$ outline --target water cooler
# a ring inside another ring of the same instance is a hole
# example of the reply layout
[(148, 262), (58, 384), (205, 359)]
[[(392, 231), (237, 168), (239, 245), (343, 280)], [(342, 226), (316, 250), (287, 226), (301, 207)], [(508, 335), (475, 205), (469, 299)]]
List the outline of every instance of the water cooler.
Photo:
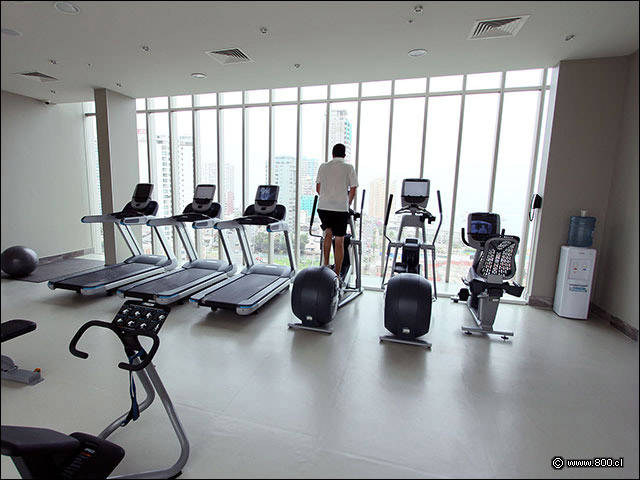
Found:
[(596, 255), (596, 249), (588, 248), (592, 243), (595, 218), (586, 216), (586, 211), (582, 211), (580, 216), (571, 217), (568, 245), (562, 246), (557, 277), (553, 309), (556, 314), (563, 317), (579, 319), (587, 319), (591, 294)]

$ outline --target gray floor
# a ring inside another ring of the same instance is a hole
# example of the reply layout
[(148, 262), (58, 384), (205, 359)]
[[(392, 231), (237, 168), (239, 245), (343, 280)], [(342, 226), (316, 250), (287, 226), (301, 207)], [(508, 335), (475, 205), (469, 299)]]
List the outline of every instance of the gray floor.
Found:
[[(431, 352), (404, 345), (380, 344), (377, 337), (385, 333), (382, 318), (383, 294), (369, 291), (338, 313), (332, 336), (286, 329), (292, 319), (288, 292), (255, 315), (243, 316), (176, 305), (161, 333), (161, 347), (155, 362), (190, 438), (191, 456), (181, 478), (383, 478), (502, 477), (567, 478), (638, 477), (639, 421), (639, 346), (601, 320), (578, 321), (559, 318), (551, 311), (516, 305), (500, 305), (496, 326), (516, 331), (513, 340), (462, 335), (460, 326), (472, 322), (464, 305), (441, 299), (435, 304), (431, 331), (426, 338), (434, 344)], [(80, 347), (91, 353), (87, 361), (71, 356), (67, 345), (78, 327), (89, 319), (110, 320), (124, 300), (118, 297), (86, 297), (36, 284), (2, 279), (1, 284), (2, 322), (16, 317), (38, 321), (38, 330), (1, 346), (21, 367), (42, 367), (45, 381), (31, 388), (2, 380), (1, 423), (47, 427), (65, 432), (82, 431), (96, 433), (129, 408), (128, 375), (114, 365), (124, 357), (119, 343), (110, 332), (88, 332)], [(110, 437), (125, 448), (128, 453), (115, 474), (167, 466), (177, 458), (178, 446), (160, 404), (153, 405), (141, 418)], [(624, 469), (551, 469), (550, 460), (558, 454), (565, 458), (624, 457)], [(1, 478), (18, 478), (9, 458), (2, 457)]]

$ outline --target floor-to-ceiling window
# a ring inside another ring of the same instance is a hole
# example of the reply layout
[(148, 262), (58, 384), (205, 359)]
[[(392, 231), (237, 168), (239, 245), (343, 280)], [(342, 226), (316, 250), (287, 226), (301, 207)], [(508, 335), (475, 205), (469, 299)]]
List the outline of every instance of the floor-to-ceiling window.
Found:
[[(394, 195), (393, 210), (399, 208), (400, 189), (404, 178), (422, 177), (430, 179), (431, 193), (427, 209), (438, 216), (437, 191), (441, 193), (443, 218), (436, 245), (438, 291), (456, 292), (472, 261), (473, 251), (462, 243), (461, 230), (470, 212), (491, 210), (500, 214), (506, 233), (521, 237), (517, 278), (526, 282), (528, 265), (534, 241), (527, 213), (529, 197), (535, 188), (548, 102), (549, 72), (542, 69), (340, 84), (321, 85), (138, 99), (138, 128), (141, 177), (154, 183), (162, 214), (181, 210), (196, 183), (213, 183), (218, 186), (217, 199), (222, 205), (222, 218), (238, 217), (254, 198), (256, 186), (265, 182), (280, 185), (280, 202), (286, 206), (294, 254), (301, 268), (320, 262), (318, 238), (308, 234), (315, 189), (315, 176), (320, 162), (330, 160), (332, 146), (339, 142), (347, 145), (347, 160), (356, 167), (360, 184), (356, 204), (359, 209), (362, 190), (366, 190), (363, 231), (363, 281), (366, 286), (379, 288), (386, 244), (383, 234), (384, 215), (390, 193)], [(253, 254), (259, 262), (288, 263), (282, 238), (255, 228), (250, 233)], [(200, 255), (218, 257), (218, 244), (213, 231), (202, 231), (195, 237)], [(399, 217), (391, 214), (388, 234), (395, 239)], [(241, 260), (239, 245), (229, 237), (236, 262)], [(439, 221), (427, 226), (427, 239), (430, 243)], [(319, 233), (317, 216), (313, 233)], [(173, 233), (166, 232), (169, 241), (173, 242)]]

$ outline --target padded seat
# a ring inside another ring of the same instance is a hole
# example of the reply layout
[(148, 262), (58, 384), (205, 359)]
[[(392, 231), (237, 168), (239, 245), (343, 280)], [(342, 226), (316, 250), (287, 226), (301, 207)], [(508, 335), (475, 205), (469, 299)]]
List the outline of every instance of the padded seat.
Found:
[(14, 319), (16, 320), (10, 320), (1, 324), (1, 342), (4, 342), (20, 336), (30, 332), (36, 329), (37, 324), (34, 321)]
[(11, 456), (25, 456), (33, 454), (55, 454), (73, 452), (80, 446), (80, 440), (53, 430), (41, 428), (2, 425), (0, 428), (1, 441), (0, 442), (2, 455)]

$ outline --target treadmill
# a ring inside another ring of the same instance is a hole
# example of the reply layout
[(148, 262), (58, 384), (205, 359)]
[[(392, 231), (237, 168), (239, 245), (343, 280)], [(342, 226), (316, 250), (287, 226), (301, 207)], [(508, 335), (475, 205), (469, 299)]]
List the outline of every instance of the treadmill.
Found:
[(203, 184), (196, 186), (193, 202), (187, 205), (182, 214), (164, 218), (149, 219), (148, 226), (162, 226), (169, 225), (175, 228), (188, 256), (188, 261), (180, 268), (166, 272), (160, 275), (118, 288), (117, 294), (124, 298), (136, 298), (165, 305), (181, 301), (185, 298), (198, 291), (215, 284), (233, 275), (236, 271), (236, 267), (232, 265), (231, 258), (226, 244), (223, 235), (219, 235), (223, 247), (228, 261), (207, 259), (199, 259), (185, 227), (185, 222), (193, 223), (197, 221), (212, 220), (211, 228), (220, 221), (219, 216), (221, 208), (220, 204), (213, 201), (216, 185)]
[[(208, 228), (212, 226), (218, 230), (232, 229), (236, 230), (246, 266), (239, 274), (191, 296), (190, 303), (193, 307), (209, 307), (214, 311), (219, 308), (233, 310), (240, 315), (247, 315), (255, 312), (279, 293), (286, 291), (295, 275), (296, 266), (286, 220), (286, 206), (277, 203), (279, 187), (275, 185), (260, 185), (257, 190), (254, 204), (247, 207), (242, 217), (227, 221), (221, 221), (214, 224), (212, 220), (194, 222), (194, 228)], [(281, 231), (284, 235), (290, 266), (263, 264), (255, 264), (246, 236), (245, 225), (265, 226), (268, 233)]]
[(79, 273), (57, 277), (48, 281), (48, 288), (53, 289), (61, 289), (72, 290), (84, 295), (110, 294), (120, 286), (171, 270), (177, 266), (177, 260), (166, 244), (165, 240), (156, 227), (152, 226), (160, 241), (166, 256), (148, 254), (144, 254), (130, 230), (129, 225), (145, 225), (150, 217), (156, 214), (158, 209), (158, 203), (151, 199), (153, 184), (141, 183), (136, 186), (131, 200), (122, 211), (101, 215), (85, 216), (80, 220), (84, 223), (112, 223), (116, 225), (131, 252), (132, 256), (119, 263), (114, 264), (83, 271)]

